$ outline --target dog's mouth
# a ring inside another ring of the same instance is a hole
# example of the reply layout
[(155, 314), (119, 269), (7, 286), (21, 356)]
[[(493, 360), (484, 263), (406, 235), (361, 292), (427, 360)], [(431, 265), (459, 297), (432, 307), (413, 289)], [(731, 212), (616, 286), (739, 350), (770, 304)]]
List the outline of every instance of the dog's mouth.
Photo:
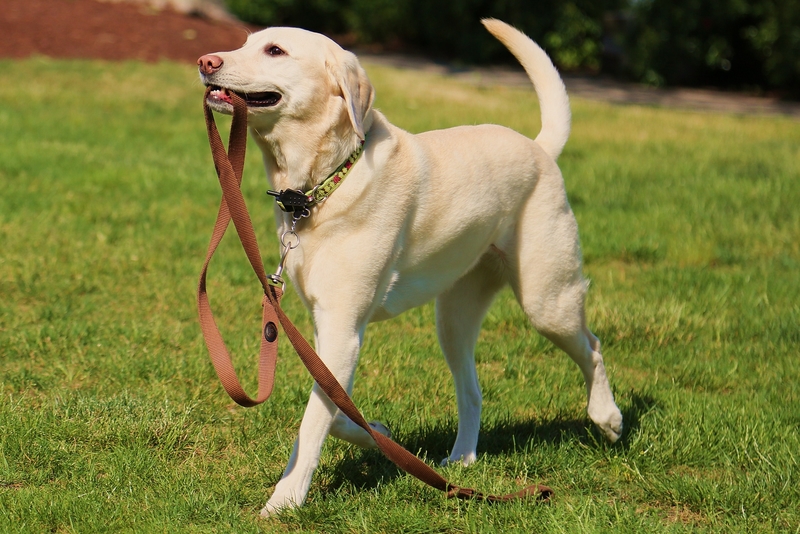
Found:
[[(282, 97), (280, 93), (270, 91), (265, 92), (253, 93), (238, 93), (246, 102), (248, 107), (261, 108), (273, 107), (279, 103)], [(233, 103), (230, 95), (232, 91), (228, 89), (220, 87), (212, 86), (212, 90), (209, 94), (208, 99), (211, 103), (222, 103), (232, 105)]]

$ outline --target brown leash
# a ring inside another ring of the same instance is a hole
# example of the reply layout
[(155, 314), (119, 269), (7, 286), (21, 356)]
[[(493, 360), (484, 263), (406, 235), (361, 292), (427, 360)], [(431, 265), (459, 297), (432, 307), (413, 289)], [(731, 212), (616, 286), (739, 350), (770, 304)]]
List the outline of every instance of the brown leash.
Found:
[[(301, 360), (321, 389), (348, 418), (369, 433), (383, 453), (400, 468), (429, 485), (446, 493), (449, 498), (473, 499), (491, 502), (502, 502), (535, 496), (540, 501), (547, 501), (554, 492), (548, 487), (541, 485), (529, 486), (515, 493), (500, 496), (486, 495), (469, 488), (462, 488), (451, 484), (430, 467), (397, 443), (371, 428), (349, 396), (314, 350), (280, 308), (282, 289), (269, 283), (261, 258), (254, 230), (240, 188), (243, 172), (247, 130), (247, 105), (238, 94), (230, 93), (234, 109), (228, 151), (226, 152), (213, 118), (213, 113), (207, 105), (208, 89), (204, 97), (204, 110), (210, 145), (223, 196), (198, 285), (198, 308), (202, 332), (214, 367), (226, 391), (234, 401), (243, 406), (250, 407), (264, 402), (272, 392), (277, 358), (278, 332), (276, 324), (279, 322)], [(206, 280), (209, 263), (231, 220), (234, 224), (245, 252), (264, 290), (261, 342), (259, 357), (258, 390), (256, 400), (249, 397), (240, 384), (228, 352), (212, 314), (207, 293)]]

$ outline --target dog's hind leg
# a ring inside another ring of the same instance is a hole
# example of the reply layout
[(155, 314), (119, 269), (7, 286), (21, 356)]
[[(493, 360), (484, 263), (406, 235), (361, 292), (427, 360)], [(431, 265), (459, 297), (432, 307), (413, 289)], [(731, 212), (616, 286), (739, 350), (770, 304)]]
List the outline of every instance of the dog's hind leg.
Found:
[(516, 271), (512, 277), (511, 285), (521, 305), (535, 328), (571, 357), (582, 371), (586, 386), (588, 415), (610, 442), (615, 442), (622, 432), (622, 416), (615, 402), (610, 388), (598, 339), (588, 330), (585, 323), (584, 302), (587, 284), (581, 273), (581, 256), (578, 241), (577, 224), (563, 194), (551, 187), (548, 194), (534, 195), (526, 208), (518, 232), (516, 256), (518, 260)]
[(480, 423), (482, 398), (475, 365), (474, 351), (482, 321), (495, 295), (505, 284), (497, 256), (492, 252), (485, 255), (476, 267), (460, 279), (448, 290), (436, 299), (436, 319), (439, 342), (454, 379), (458, 413), (458, 427), (457, 436), (450, 455), (441, 464), (459, 462), (467, 466), (475, 461)]
[(590, 418), (600, 430), (608, 441), (612, 443), (618, 440), (622, 431), (622, 415), (615, 403), (608, 380), (598, 338), (587, 329), (583, 317), (583, 310), (579, 310), (580, 324), (571, 330), (561, 328), (564, 322), (557, 326), (549, 321), (552, 317), (543, 318), (541, 314), (536, 316), (535, 323), (536, 329), (568, 354), (581, 370), (585, 381), (587, 397), (587, 412)]

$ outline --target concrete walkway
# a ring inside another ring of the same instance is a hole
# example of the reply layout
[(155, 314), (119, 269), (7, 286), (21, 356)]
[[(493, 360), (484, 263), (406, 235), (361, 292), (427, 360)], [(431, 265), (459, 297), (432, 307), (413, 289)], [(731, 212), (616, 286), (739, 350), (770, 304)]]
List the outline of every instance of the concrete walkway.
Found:
[[(563, 79), (571, 96), (626, 105), (631, 104), (749, 115), (781, 115), (800, 119), (800, 102), (783, 101), (776, 98), (753, 96), (745, 94), (704, 89), (676, 88), (663, 89), (638, 84), (621, 82), (605, 78), (567, 75)], [(355, 50), (359, 58), (365, 61), (406, 69), (415, 69), (439, 74), (483, 86), (503, 85), (513, 87), (530, 87), (530, 83), (523, 71), (512, 67), (460, 68), (422, 58), (388, 54), (372, 54)]]

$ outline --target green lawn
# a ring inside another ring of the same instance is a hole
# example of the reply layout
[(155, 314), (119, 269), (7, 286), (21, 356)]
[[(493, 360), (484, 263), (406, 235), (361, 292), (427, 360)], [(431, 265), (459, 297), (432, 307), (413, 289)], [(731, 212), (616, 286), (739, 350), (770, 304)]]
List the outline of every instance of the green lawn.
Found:
[[(273, 399), (257, 409), (236, 408), (221, 388), (208, 359), (196, 322), (194, 289), (220, 197), (201, 118), (202, 89), (191, 65), (39, 60), (0, 61), (0, 403), (0, 532), (568, 532), (800, 532), (800, 364), (797, 357), (800, 329), (800, 122), (779, 118), (744, 117), (573, 101), (573, 135), (559, 161), (580, 226), (590, 291), (587, 320), (603, 342), (606, 364), (627, 428), (618, 445), (606, 445), (588, 423), (581, 374), (571, 361), (532, 331), (509, 293), (502, 293), (487, 317), (477, 356), (486, 405), (478, 464), (441, 469), (451, 481), (492, 492), (511, 491), (526, 483), (543, 482), (556, 490), (552, 504), (515, 503), (495, 506), (449, 500), (399, 471), (378, 454), (329, 439), (305, 508), (263, 521), (258, 515), (287, 461), (312, 381), (285, 344)], [(353, 397), (368, 417), (386, 421), (400, 443), (438, 463), (456, 436), (455, 402), (448, 372), (437, 347), (431, 305), (369, 328)], [(540, 116), (532, 90), (475, 87), (431, 75), (366, 65), (379, 94), (376, 103), (394, 123), (413, 131), (467, 123), (498, 122), (535, 137)], [(211, 297), (248, 389), (255, 392), (255, 356), (260, 320), (259, 286), (232, 235), (211, 266)], [(244, 184), (269, 268), (276, 264), (278, 248), (259, 155), (251, 145)], [(290, 290), (284, 307), (304, 332), (311, 333), (308, 316)]]

